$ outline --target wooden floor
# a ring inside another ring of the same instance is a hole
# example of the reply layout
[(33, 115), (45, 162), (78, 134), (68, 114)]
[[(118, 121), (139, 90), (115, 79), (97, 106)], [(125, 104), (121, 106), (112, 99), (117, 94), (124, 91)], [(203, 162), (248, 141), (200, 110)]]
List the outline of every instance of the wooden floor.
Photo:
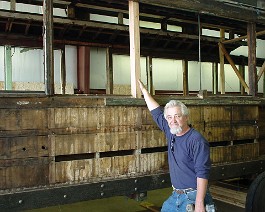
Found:
[[(147, 197), (144, 201), (145, 206), (149, 204), (152, 206), (148, 209), (140, 205), (144, 202), (138, 202), (123, 196), (114, 197), (103, 199), (81, 202), (73, 204), (65, 205), (61, 205), (50, 207), (40, 209), (28, 210), (28, 212), (73, 212), (71, 211), (80, 212), (87, 212), (85, 211), (94, 212), (134, 212), (155, 211), (153, 212), (159, 211), (164, 201), (168, 198), (172, 191), (171, 188), (157, 190), (149, 191)], [(241, 199), (243, 195), (242, 193), (238, 193), (238, 197), (236, 197), (236, 193), (232, 191), (228, 191), (227, 189), (222, 190), (220, 187), (216, 186), (211, 189), (213, 191), (214, 201), (216, 205), (219, 212), (243, 212), (245, 211), (242, 201), (239, 205), (235, 199)], [(223, 192), (225, 198), (225, 202), (221, 200), (220, 196)], [(229, 196), (233, 196), (233, 199), (229, 202)]]

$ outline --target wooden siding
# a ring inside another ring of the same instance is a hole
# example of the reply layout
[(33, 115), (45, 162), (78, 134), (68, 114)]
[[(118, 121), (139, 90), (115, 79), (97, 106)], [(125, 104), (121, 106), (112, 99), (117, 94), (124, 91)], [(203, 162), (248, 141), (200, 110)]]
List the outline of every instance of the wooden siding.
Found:
[[(4, 191), (19, 188), (27, 188), (65, 183), (71, 183), (96, 182), (105, 180), (147, 175), (168, 172), (167, 158), (167, 146), (164, 134), (160, 130), (153, 121), (149, 111), (142, 100), (136, 99), (134, 104), (132, 99), (127, 99), (132, 103), (128, 105), (106, 105), (106, 98), (59, 98), (53, 98), (33, 99), (9, 99), (10, 103), (0, 105), (0, 119), (5, 120), (0, 123), (1, 134), (0, 139), (0, 189)], [(264, 145), (258, 143), (259, 133), (258, 126), (264, 126), (260, 117), (264, 112), (259, 113), (259, 105), (242, 105), (236, 106), (232, 104), (223, 105), (209, 104), (187, 104), (190, 110), (190, 123), (207, 138), (211, 145), (211, 159), (214, 164), (231, 163), (254, 160), (264, 153)]]

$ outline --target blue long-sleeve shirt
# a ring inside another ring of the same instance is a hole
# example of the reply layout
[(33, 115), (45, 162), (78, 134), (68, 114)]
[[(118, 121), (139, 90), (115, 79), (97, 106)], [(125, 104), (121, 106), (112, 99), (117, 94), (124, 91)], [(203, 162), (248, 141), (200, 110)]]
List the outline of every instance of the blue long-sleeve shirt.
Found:
[(192, 127), (188, 132), (181, 136), (178, 136), (171, 134), (170, 129), (166, 120), (164, 117), (163, 111), (161, 107), (159, 107), (151, 111), (152, 116), (154, 120), (162, 131), (165, 133), (167, 141), (168, 147), (168, 159), (171, 182), (174, 187), (178, 189), (194, 188), (195, 190), (197, 187), (197, 177), (200, 178), (208, 179), (211, 165), (210, 158), (210, 149), (209, 144), (203, 136), (197, 131)]

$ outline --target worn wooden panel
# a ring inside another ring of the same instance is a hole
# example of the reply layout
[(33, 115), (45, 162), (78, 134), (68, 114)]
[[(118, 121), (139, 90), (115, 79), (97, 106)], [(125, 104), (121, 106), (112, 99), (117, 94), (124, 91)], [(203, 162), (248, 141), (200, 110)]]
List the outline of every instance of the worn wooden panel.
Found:
[(204, 112), (205, 130), (201, 132), (206, 138), (209, 142), (214, 141), (214, 142), (219, 141), (227, 141), (231, 140), (232, 136), (232, 130), (230, 125), (231, 123), (231, 107), (211, 106), (207, 107), (206, 105), (204, 108)]
[(189, 112), (189, 122), (192, 126), (194, 128), (200, 132), (203, 132), (204, 130), (204, 118), (203, 113), (204, 111), (202, 106), (188, 106)]
[(231, 125), (233, 132), (233, 140), (253, 139), (258, 138), (258, 127), (257, 122), (259, 114), (258, 106), (233, 106), (232, 109), (232, 121)]
[(265, 107), (259, 107), (259, 118), (258, 122), (259, 130), (259, 137), (261, 138), (265, 138)]
[(67, 135), (52, 135), (51, 137), (52, 147), (51, 151), (53, 156), (60, 155), (80, 154), (85, 153), (93, 153), (97, 151), (99, 143), (98, 142), (97, 134), (71, 134)]
[(56, 170), (56, 174), (55, 178), (57, 183), (70, 182), (93, 182), (99, 179), (119, 178), (119, 177), (136, 174), (137, 168), (136, 163), (137, 159), (137, 155), (127, 155), (125, 156), (108, 157), (100, 158), (96, 158), (83, 160), (65, 161), (55, 163)]
[(245, 161), (257, 158), (259, 155), (259, 144), (257, 143), (250, 143), (246, 144), (234, 145), (227, 146), (211, 147), (210, 150), (210, 155), (212, 163), (225, 163), (230, 162)]
[(53, 155), (60, 155), (81, 154), (86, 153), (105, 152), (112, 151), (127, 150), (136, 149), (136, 132), (114, 132), (112, 133), (103, 133), (81, 134), (59, 135), (50, 136), (52, 137), (52, 147), (55, 149), (52, 149)]
[(167, 152), (153, 152), (155, 153), (141, 154), (140, 157), (140, 169), (139, 171), (142, 175), (143, 173), (148, 174), (152, 173), (163, 172), (168, 171), (168, 167)]
[(1, 109), (0, 112), (0, 120), (5, 120), (0, 122), (0, 130), (13, 130), (20, 130), (41, 129), (47, 129), (47, 117), (46, 110), (44, 109)]
[(154, 121), (151, 115), (149, 110), (145, 107), (143, 108), (142, 109), (142, 117), (141, 115), (142, 121), (142, 125), (152, 125), (156, 126)]
[(99, 177), (103, 178), (107, 177), (107, 178), (111, 177), (112, 178), (118, 178), (118, 177), (134, 175), (137, 173), (137, 165), (136, 167), (137, 156), (135, 155), (127, 155), (125, 156), (107, 157), (99, 159)]
[(238, 125), (232, 125), (233, 135), (233, 140), (237, 140), (252, 139), (258, 138), (258, 129), (256, 125), (248, 126), (240, 125), (242, 126)]
[(4, 160), (0, 160), (0, 189), (7, 189), (24, 187), (30, 187), (35, 186), (33, 187), (44, 185), (48, 185), (49, 183), (49, 165), (50, 159), (46, 157), (42, 158), (34, 158), (22, 159)]
[(148, 148), (152, 147), (167, 146), (167, 144), (165, 136), (163, 132), (159, 129), (160, 130), (154, 129), (149, 129), (151, 130), (142, 131), (142, 137), (140, 143), (140, 147), (138, 148)]
[(97, 136), (98, 149), (96, 150), (99, 152), (115, 151), (124, 150), (131, 150), (136, 149), (137, 143), (137, 132), (131, 131), (133, 132), (127, 131), (129, 132), (123, 132), (103, 133), (98, 133)]
[(231, 161), (231, 146), (220, 146), (216, 147), (211, 147), (210, 150), (210, 156), (212, 163), (223, 163)]
[(258, 141), (259, 145), (259, 155), (265, 155), (265, 139), (259, 139), (259, 143)]
[(8, 159), (25, 158), (36, 157), (49, 156), (49, 141), (47, 140), (47, 136), (28, 136), (24, 137), (18, 137), (4, 138), (0, 138), (0, 159)]
[(54, 178), (56, 183), (75, 182), (82, 182), (87, 181), (87, 182), (95, 180), (98, 176), (98, 160), (96, 159), (88, 159), (84, 160), (64, 161), (54, 163), (55, 167), (55, 172), (50, 175), (56, 175), (51, 177)]
[(244, 161), (253, 159), (258, 157), (259, 155), (259, 144), (257, 143), (247, 143), (249, 144), (233, 145), (232, 147), (231, 157), (232, 155), (232, 161)]
[(49, 128), (54, 129), (61, 128), (70, 133), (75, 133), (79, 131), (77, 130), (84, 128), (88, 130), (96, 130), (100, 127), (98, 124), (98, 116), (99, 116), (98, 112), (98, 108), (94, 107), (89, 108), (85, 108), (81, 107), (83, 108), (53, 108), (49, 109)]
[(99, 108), (98, 114), (99, 116), (99, 127), (104, 128), (114, 128), (114, 129), (119, 126), (128, 126), (135, 127), (137, 121), (140, 117), (140, 109), (139, 111), (137, 107), (128, 107), (121, 106), (117, 107), (105, 107)]
[(235, 121), (249, 120), (252, 121), (258, 120), (259, 113), (258, 106), (244, 106), (240, 105), (242, 106), (232, 106), (232, 120)]

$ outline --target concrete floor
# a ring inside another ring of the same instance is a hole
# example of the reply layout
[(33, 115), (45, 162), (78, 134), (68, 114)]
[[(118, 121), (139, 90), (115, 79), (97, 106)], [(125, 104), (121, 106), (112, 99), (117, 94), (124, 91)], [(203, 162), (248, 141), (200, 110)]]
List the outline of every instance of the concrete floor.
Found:
[[(73, 204), (65, 205), (61, 205), (50, 207), (38, 209), (28, 210), (28, 212), (87, 212), (126, 212), (138, 212), (151, 211), (139, 205), (141, 203), (123, 196), (117, 196), (119, 197), (114, 197), (103, 199), (86, 201)], [(171, 188), (156, 190), (152, 191), (148, 191), (147, 198), (145, 201), (154, 204), (158, 208), (160, 208), (164, 201), (168, 198), (172, 191)], [(238, 207), (225, 203), (215, 200), (217, 206), (218, 212), (243, 212), (246, 211), (242, 208)]]

